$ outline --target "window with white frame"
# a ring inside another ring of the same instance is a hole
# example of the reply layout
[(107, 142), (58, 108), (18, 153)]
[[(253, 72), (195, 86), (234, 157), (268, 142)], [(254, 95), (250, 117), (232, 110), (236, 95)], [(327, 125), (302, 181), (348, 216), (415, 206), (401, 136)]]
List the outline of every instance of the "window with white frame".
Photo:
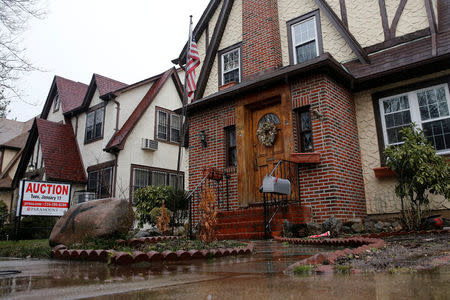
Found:
[(87, 112), (86, 121), (85, 142), (88, 142), (96, 140), (102, 138), (103, 134), (104, 112), (104, 108), (103, 106), (88, 113)]
[(156, 138), (160, 140), (173, 142), (176, 143), (180, 143), (181, 125), (181, 116), (164, 109), (157, 108), (156, 113)]
[(180, 116), (175, 114), (171, 114), (170, 119), (170, 141), (173, 142), (179, 143), (180, 141), (181, 120), (181, 118)]
[(445, 153), (450, 152), (450, 116), (449, 112), (450, 100), (448, 84), (442, 84), (380, 99), (379, 104), (385, 145), (393, 145), (401, 143), (401, 139), (400, 130), (413, 122), (423, 130), (425, 135), (439, 153)]
[(294, 64), (301, 63), (316, 57), (319, 55), (319, 47), (317, 39), (317, 34), (316, 17), (315, 16), (291, 25), (292, 47), (294, 62)]
[(238, 83), (241, 81), (240, 60), (240, 47), (239, 47), (222, 54), (220, 60), (221, 58), (221, 79), (222, 85), (232, 82)]

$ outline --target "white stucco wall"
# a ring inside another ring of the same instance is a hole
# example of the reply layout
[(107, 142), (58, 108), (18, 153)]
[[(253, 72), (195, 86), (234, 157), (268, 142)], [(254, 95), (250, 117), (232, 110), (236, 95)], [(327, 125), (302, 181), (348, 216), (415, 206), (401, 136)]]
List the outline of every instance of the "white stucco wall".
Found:
[[(171, 110), (172, 111), (181, 107), (181, 103), (173, 81), (170, 79), (167, 81), (132, 131), (126, 141), (124, 149), (119, 152), (118, 161), (116, 192), (116, 196), (122, 198), (129, 198), (131, 164), (135, 164), (172, 170), (176, 170), (177, 166), (178, 149), (178, 145), (164, 142), (158, 141), (158, 150), (154, 151), (145, 150), (141, 149), (141, 139), (144, 138), (154, 139), (156, 106)], [(180, 170), (185, 172), (185, 185), (187, 189), (187, 168), (188, 154), (186, 150), (182, 147), (182, 162)]]
[(48, 115), (46, 119), (55, 123), (64, 122), (64, 118), (62, 109), (62, 105), (60, 101), (59, 108), (57, 111), (54, 111), (54, 100), (53, 98), (51, 105)]
[[(389, 85), (383, 87), (362, 92), (355, 95), (355, 102), (358, 131), (364, 180), (367, 209), (367, 214), (374, 214), (398, 212), (400, 208), (400, 203), (395, 194), (394, 187), (396, 183), (394, 178), (387, 178), (379, 179), (375, 177), (373, 169), (381, 166), (379, 149), (374, 112), (372, 98), (372, 94), (376, 92), (427, 80), (445, 75), (450, 74), (450, 71), (446, 71), (411, 80)], [(450, 208), (450, 202), (444, 202), (442, 197), (434, 197), (430, 207), (435, 209)]]
[[(116, 99), (120, 104), (119, 125), (120, 129), (126, 121), (151, 87), (154, 83), (149, 83), (144, 85), (143, 85), (130, 90), (123, 93)], [(116, 105), (114, 103), (114, 110)]]
[[(78, 130), (76, 138), (79, 146), (84, 167), (87, 168), (90, 166), (109, 161), (115, 159), (114, 155), (108, 153), (103, 150), (111, 138), (114, 133), (116, 118), (116, 112), (115, 105), (112, 101), (108, 101), (105, 108), (104, 127), (103, 138), (99, 140), (85, 144), (84, 139), (85, 141), (86, 118), (87, 114), (84, 112), (78, 116)], [(104, 102), (99, 97), (98, 89), (94, 95), (90, 107), (91, 107)]]

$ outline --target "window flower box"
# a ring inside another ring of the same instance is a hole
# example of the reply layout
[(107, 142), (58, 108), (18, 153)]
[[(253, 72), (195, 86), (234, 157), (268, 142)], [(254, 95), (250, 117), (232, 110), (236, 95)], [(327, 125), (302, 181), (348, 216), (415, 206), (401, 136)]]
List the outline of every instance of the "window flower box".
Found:
[(307, 152), (303, 153), (292, 153), (291, 155), (291, 159), (293, 162), (300, 163), (316, 164), (320, 163), (320, 153), (318, 152)]
[(375, 176), (378, 178), (382, 178), (395, 177), (396, 175), (396, 173), (388, 167), (378, 167), (373, 169), (374, 171)]
[(203, 177), (207, 176), (208, 179), (210, 179), (218, 181), (222, 180), (223, 176), (223, 172), (215, 168), (206, 168), (204, 169), (203, 170)]

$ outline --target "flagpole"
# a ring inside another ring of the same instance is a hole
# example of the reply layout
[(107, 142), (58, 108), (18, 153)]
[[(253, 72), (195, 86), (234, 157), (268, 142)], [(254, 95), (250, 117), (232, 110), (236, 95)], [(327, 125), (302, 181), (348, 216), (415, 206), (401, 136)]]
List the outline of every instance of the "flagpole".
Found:
[[(192, 15), (190, 15), (189, 28), (189, 35), (186, 52), (185, 71), (184, 89), (183, 92), (181, 121), (180, 140), (178, 152), (177, 168), (176, 185), (176, 189), (178, 188), (179, 176), (181, 161), (181, 149), (184, 142), (185, 130), (187, 121), (185, 116), (186, 112), (185, 106), (187, 103), (188, 98), (187, 95), (187, 69), (189, 58), (189, 54), (191, 45), (192, 35)], [(189, 209), (189, 215), (191, 219), (190, 214), (190, 207)], [(191, 220), (189, 220), (190, 224), (191, 227)], [(184, 186), (183, 189), (184, 191)], [(172, 229), (173, 231), (173, 226)]]

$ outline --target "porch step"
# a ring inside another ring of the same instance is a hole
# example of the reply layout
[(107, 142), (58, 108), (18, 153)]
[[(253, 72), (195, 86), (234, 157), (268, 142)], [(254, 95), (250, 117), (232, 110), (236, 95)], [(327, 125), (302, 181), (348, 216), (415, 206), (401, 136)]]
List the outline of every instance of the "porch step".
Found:
[[(230, 211), (222, 211), (217, 214), (218, 223), (217, 228), (218, 239), (264, 239), (264, 209), (261, 207), (253, 207), (251, 208), (246, 208)], [(286, 219), (293, 224), (297, 224), (310, 222), (311, 218), (311, 211), (309, 207), (301, 206), (297, 204), (293, 204), (280, 208), (276, 215), (271, 222), (271, 228), (273, 235), (280, 235), (282, 228), (282, 222)], [(275, 208), (270, 208), (268, 213), (269, 219), (275, 210)]]

